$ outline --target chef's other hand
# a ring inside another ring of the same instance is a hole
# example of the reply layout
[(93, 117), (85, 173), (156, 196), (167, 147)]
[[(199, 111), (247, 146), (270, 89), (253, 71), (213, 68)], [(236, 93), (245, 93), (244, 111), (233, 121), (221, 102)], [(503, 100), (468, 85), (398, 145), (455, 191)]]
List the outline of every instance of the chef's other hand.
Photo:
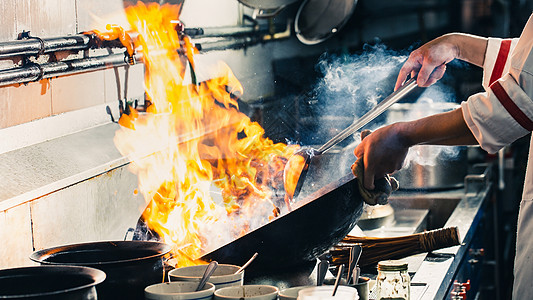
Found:
[(459, 49), (452, 41), (451, 35), (444, 35), (425, 44), (412, 52), (411, 53), (408, 59), (404, 64), (399, 72), (395, 86), (395, 90), (402, 86), (409, 74), (412, 78), (417, 77), (417, 85), (421, 87), (427, 87), (433, 84), (443, 77), (446, 70), (446, 64), (457, 58)]
[(386, 175), (382, 178), (376, 179), (374, 184), (375, 188), (370, 190), (364, 187), (364, 171), (363, 160), (361, 156), (351, 167), (353, 174), (357, 177), (357, 181), (362, 199), (369, 205), (384, 205), (388, 203), (388, 199), (392, 192), (397, 190), (399, 188), (399, 184), (397, 180), (393, 177)]
[(355, 148), (354, 153), (357, 158), (363, 160), (364, 171), (363, 182), (366, 189), (371, 190), (375, 190), (375, 180), (386, 176), (401, 168), (407, 154), (409, 147), (408, 143), (402, 139), (402, 136), (398, 129), (399, 122), (391, 125), (383, 127), (371, 133), (367, 132), (361, 133), (362, 139), (361, 143)]

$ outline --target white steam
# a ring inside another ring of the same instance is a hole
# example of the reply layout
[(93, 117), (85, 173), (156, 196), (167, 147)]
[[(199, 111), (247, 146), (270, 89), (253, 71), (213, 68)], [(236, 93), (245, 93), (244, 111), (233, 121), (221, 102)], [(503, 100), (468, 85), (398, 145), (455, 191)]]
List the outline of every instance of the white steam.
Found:
[[(328, 124), (326, 116), (347, 117), (350, 121), (337, 130), (341, 130), (350, 125), (351, 121), (360, 117), (373, 107), (380, 101), (392, 93), (398, 72), (408, 56), (408, 52), (399, 52), (388, 49), (382, 43), (374, 46), (365, 45), (361, 54), (346, 56), (339, 56), (323, 55), (317, 66), (323, 74), (323, 78), (319, 80), (313, 91), (314, 99), (316, 103), (314, 111), (316, 117), (322, 120), (321, 125), (324, 129), (339, 124)], [(453, 89), (449, 88), (439, 82), (415, 96), (407, 97), (401, 102), (408, 102), (412, 106), (408, 112), (403, 114), (401, 119), (390, 119), (391, 111), (386, 112), (364, 128), (373, 130), (394, 122), (416, 119), (449, 110), (456, 98)], [(440, 146), (418, 146), (412, 148), (406, 160), (406, 164), (415, 163), (422, 165), (436, 165), (436, 157), (443, 159), (454, 159), (459, 153), (458, 147)], [(352, 142), (360, 142), (360, 134), (354, 134)], [(325, 142), (333, 136), (321, 137)], [(445, 102), (449, 105), (440, 105)]]

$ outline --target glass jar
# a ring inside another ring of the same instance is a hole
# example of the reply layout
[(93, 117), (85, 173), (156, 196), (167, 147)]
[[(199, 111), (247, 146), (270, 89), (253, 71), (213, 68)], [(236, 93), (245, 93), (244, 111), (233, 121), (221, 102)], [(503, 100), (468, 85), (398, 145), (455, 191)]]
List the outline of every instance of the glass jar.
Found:
[(389, 261), (382, 261), (378, 263), (378, 274), (376, 280), (376, 288), (377, 300), (410, 300), (410, 278), (407, 270), (409, 265), (405, 262), (401, 261), (387, 260)]

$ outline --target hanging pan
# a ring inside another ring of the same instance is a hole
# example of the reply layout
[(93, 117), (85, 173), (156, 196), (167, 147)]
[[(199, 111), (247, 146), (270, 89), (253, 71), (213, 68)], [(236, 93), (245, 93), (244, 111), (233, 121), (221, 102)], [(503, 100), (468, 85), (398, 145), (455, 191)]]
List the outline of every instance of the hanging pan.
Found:
[(353, 13), (358, 0), (305, 0), (297, 12), (295, 23), (295, 30), (297, 38), (304, 44), (308, 45), (312, 45), (320, 43), (328, 39), (340, 30), (350, 18)]

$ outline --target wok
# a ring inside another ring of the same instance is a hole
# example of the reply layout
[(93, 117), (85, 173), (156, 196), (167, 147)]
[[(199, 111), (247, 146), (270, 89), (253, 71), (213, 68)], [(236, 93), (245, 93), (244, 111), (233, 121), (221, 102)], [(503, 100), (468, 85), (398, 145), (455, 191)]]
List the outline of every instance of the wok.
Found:
[[(356, 224), (363, 211), (363, 202), (360, 195), (357, 182), (350, 169), (350, 165), (355, 159), (352, 153), (354, 145), (341, 150), (335, 150), (312, 158), (310, 164), (308, 172), (292, 211), (207, 254), (201, 258), (205, 260), (216, 260), (220, 263), (242, 265), (256, 252), (260, 253), (252, 264), (246, 269), (247, 278), (274, 271), (274, 268), (296, 268), (302, 266), (314, 265), (316, 258), (345, 237)], [(148, 229), (141, 217), (137, 225), (135, 239), (147, 239), (156, 238)]]
[(108, 241), (106, 242), (93, 242), (67, 245), (36, 251), (30, 255), (30, 259), (44, 265), (67, 265), (93, 267), (104, 271), (107, 276), (105, 281), (96, 288), (100, 299), (144, 299), (144, 288), (149, 285), (162, 282), (164, 277), (164, 271), (162, 257), (171, 250), (170, 246), (163, 243), (148, 241)]

